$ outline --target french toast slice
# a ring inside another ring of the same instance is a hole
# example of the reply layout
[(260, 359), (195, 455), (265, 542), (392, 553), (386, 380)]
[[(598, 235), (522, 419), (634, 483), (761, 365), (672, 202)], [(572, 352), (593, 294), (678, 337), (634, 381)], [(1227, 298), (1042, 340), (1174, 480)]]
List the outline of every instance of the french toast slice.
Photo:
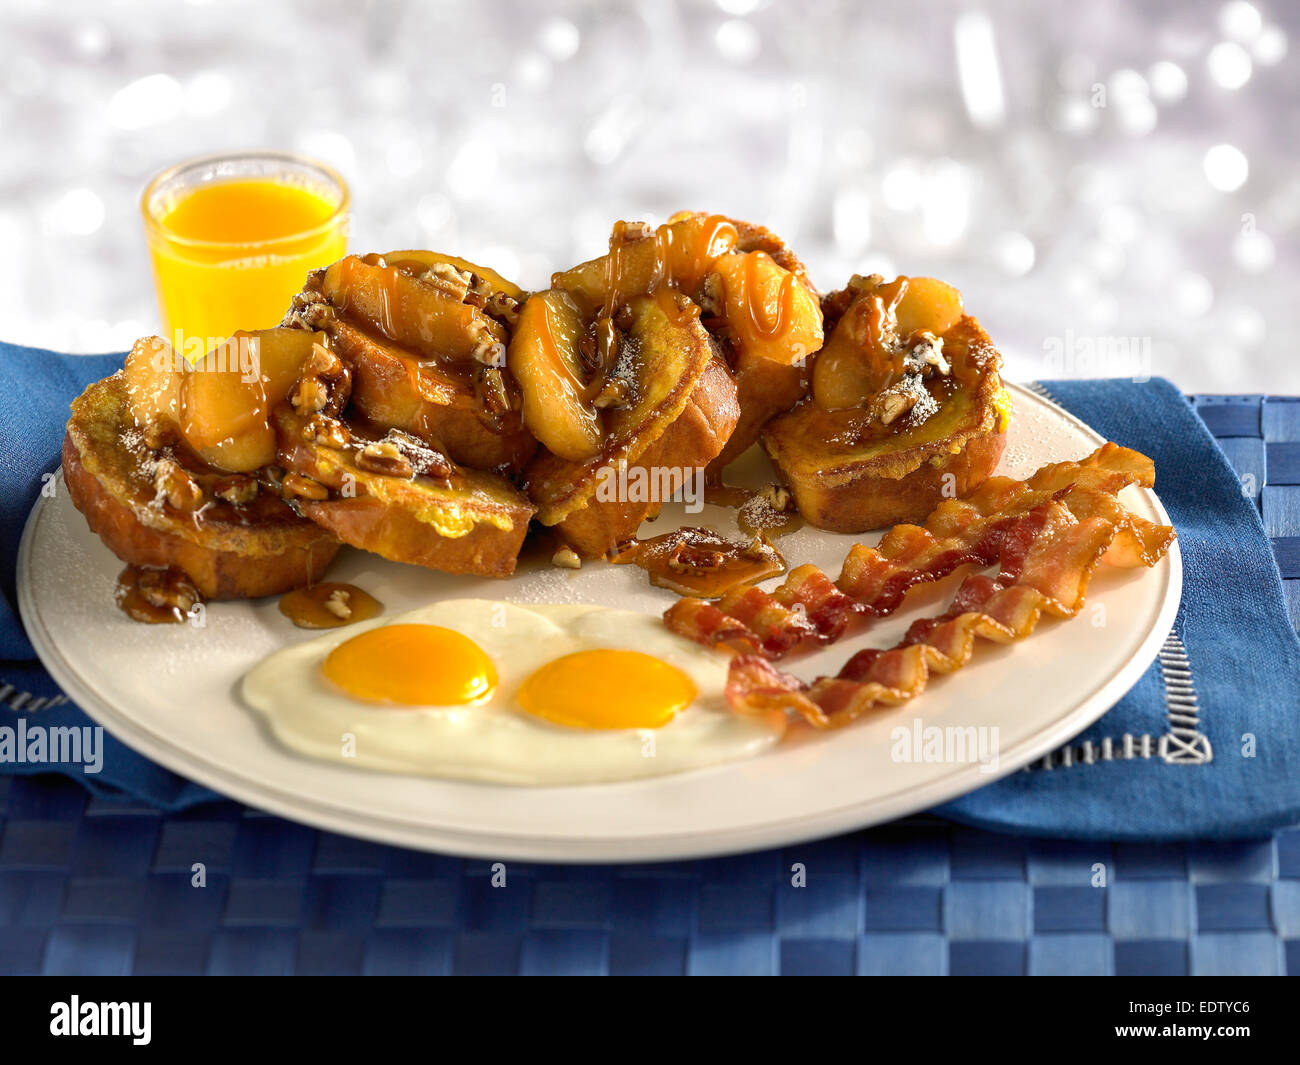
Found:
[(124, 562), (138, 567), (181, 569), (206, 599), (254, 598), (283, 592), (319, 581), (341, 545), (333, 534), (301, 516), (251, 476), (213, 470), (175, 442), (152, 448), (132, 415), (123, 371), (89, 386), (73, 403), (62, 450), (63, 474), (71, 500), (106, 546)]
[[(623, 402), (602, 409), (595, 454), (566, 457), (544, 448), (526, 469), (526, 487), (542, 524), (556, 527), (564, 540), (582, 557), (601, 557), (630, 536), (689, 478), (694, 478), (721, 450), (739, 418), (735, 384), (688, 299), (666, 288), (628, 300), (617, 358), (603, 387), (620, 393)], [(547, 364), (572, 338), (556, 324), (542, 327), (554, 342), (550, 353), (532, 348), (532, 331), (518, 333), (510, 355), (512, 371), (526, 381), (533, 370), (550, 385), (570, 379)], [(566, 411), (569, 419), (553, 418), (549, 427), (572, 423), (570, 442), (580, 449), (585, 439), (582, 420), (588, 410), (574, 412), (576, 394), (543, 398), (543, 412)], [(541, 390), (531, 384), (525, 390), (525, 399)], [(547, 294), (532, 297), (541, 302)]]
[(350, 256), (312, 275), (286, 318), (286, 323), (323, 331), (331, 338), (333, 350), (350, 365), (353, 380), (352, 403), (357, 414), (375, 427), (399, 429), (417, 436), (458, 463), (476, 469), (520, 472), (537, 447), (520, 420), (518, 392), (503, 370), (506, 348), (525, 293), (495, 272), (462, 259), (421, 250), (403, 250), (380, 255)]
[(911, 279), (912, 298), (905, 298), (907, 278), (887, 285), (877, 277), (855, 280), (855, 289), (829, 298), (828, 320), (837, 324), (814, 368), (812, 395), (766, 424), (761, 443), (793, 493), (801, 515), (815, 526), (839, 532), (856, 532), (921, 519), (943, 499), (964, 495), (991, 476), (1004, 448), (1009, 401), (999, 375), (1001, 358), (977, 320), (963, 313), (956, 290), (930, 279)]
[(702, 322), (713, 337), (736, 381), (740, 418), (719, 455), (707, 466), (710, 480), (718, 480), (722, 469), (756, 442), (763, 425), (776, 414), (791, 408), (807, 391), (809, 357), (821, 347), (823, 336), (820, 303), (803, 264), (781, 239), (764, 227), (719, 215), (680, 211), (656, 229), (619, 224), (607, 254), (555, 275), (552, 286), (570, 292), (586, 314), (593, 314), (611, 298), (611, 287), (624, 293), (645, 292), (663, 284), (686, 294), (702, 308)]
[(497, 474), (460, 467), (420, 439), (395, 428), (385, 431), (299, 411), (284, 403), (273, 412), (279, 441), (277, 463), (285, 472), (280, 488), (299, 512), (346, 543), (396, 561), (454, 573), (501, 577), (512, 573), (535, 507), (513, 485)]

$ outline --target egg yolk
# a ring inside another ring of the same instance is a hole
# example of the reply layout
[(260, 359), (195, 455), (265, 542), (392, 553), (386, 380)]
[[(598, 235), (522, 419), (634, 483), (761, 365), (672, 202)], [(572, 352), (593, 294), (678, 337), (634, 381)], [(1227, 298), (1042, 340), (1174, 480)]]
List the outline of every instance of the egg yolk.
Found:
[(425, 624), (401, 624), (374, 628), (342, 642), (329, 653), (322, 666), (325, 677), (350, 694), (369, 701), (413, 705), (467, 704), (489, 694), (497, 685), (497, 675), (491, 660), (475, 642), (454, 630)]
[(562, 726), (596, 729), (659, 728), (693, 700), (698, 692), (690, 678), (674, 666), (641, 652), (603, 649), (578, 652), (553, 660), (533, 673), (522, 685), (516, 698), (524, 711)]

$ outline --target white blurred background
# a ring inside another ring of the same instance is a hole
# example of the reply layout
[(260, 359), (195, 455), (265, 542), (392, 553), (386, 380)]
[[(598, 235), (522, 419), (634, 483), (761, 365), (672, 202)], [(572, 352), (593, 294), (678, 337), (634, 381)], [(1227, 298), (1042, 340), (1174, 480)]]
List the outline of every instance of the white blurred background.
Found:
[(1291, 1), (945, 0), (886, 4), (825, 0), (654, 0), (547, 4), (336, 0), (276, 3), (254, 0), (41, 3), (5, 0), (0, 26), (0, 339), (76, 351), (117, 350), (158, 327), (137, 202), (149, 175), (192, 155), (265, 146), (303, 151), (339, 167), (354, 189), (353, 250), (425, 245), (480, 260), (530, 286), (544, 286), (552, 270), (600, 253), (615, 218), (660, 220), (681, 207), (723, 212), (769, 225), (794, 246), (823, 290), (840, 286), (852, 272), (934, 274), (956, 283), (1007, 357), (1009, 378), (1164, 374), (1188, 391), (1300, 393), (1300, 360), (1290, 352), (1300, 275), (1296, 235), (1300, 220), (1300, 6)]

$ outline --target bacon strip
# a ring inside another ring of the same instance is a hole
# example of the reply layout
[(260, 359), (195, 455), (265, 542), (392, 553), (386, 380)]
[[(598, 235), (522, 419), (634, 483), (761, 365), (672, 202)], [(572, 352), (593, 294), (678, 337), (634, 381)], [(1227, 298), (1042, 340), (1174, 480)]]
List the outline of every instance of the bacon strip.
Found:
[(1167, 526), (1163, 536), (1140, 526), (1118, 504), (1113, 508), (1098, 503), (1094, 510), (1077, 513), (1064, 489), (1003, 525), (1001, 540), (1002, 570), (996, 578), (974, 573), (962, 582), (947, 613), (914, 622), (901, 642), (890, 649), (867, 649), (854, 654), (835, 677), (822, 677), (809, 684), (778, 670), (760, 654), (742, 655), (732, 660), (726, 694), (733, 709), (742, 713), (764, 713), (776, 710), (797, 712), (816, 728), (839, 728), (876, 707), (897, 705), (922, 693), (932, 673), (951, 673), (970, 661), (977, 637), (1004, 644), (1031, 634), (1044, 613), (1061, 618), (1073, 617), (1083, 606), (1088, 585), (1097, 564), (1114, 557), (1120, 565), (1151, 565), (1166, 552), (1175, 534)]
[(676, 633), (711, 646), (727, 646), (739, 652), (777, 659), (805, 644), (827, 644), (841, 637), (857, 619), (893, 613), (913, 585), (939, 581), (967, 563), (986, 567), (1003, 558), (1009, 535), (1021, 518), (1053, 499), (1078, 519), (1101, 518), (1115, 529), (1104, 560), (1113, 566), (1150, 566), (1167, 550), (1174, 531), (1131, 514), (1114, 497), (1130, 483), (1150, 487), (1154, 482), (1154, 463), (1141, 453), (1108, 442), (1083, 460), (1046, 465), (1026, 481), (994, 476), (965, 498), (943, 501), (921, 526), (900, 524), (888, 531), (876, 547), (853, 546), (836, 581), (813, 565), (798, 566), (771, 593), (752, 587), (733, 590), (714, 603), (685, 597), (665, 612), (665, 624)]

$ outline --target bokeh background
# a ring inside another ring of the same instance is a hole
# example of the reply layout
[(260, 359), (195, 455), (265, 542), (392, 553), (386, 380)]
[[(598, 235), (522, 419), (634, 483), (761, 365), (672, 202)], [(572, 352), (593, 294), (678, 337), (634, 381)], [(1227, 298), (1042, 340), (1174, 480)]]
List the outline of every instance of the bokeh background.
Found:
[(946, 0), (886, 4), (823, 0), (665, 0), (516, 3), (217, 0), (116, 2), (5, 0), (0, 26), (0, 338), (75, 351), (119, 350), (158, 325), (137, 203), (147, 177), (194, 154), (262, 147), (301, 150), (337, 166), (353, 185), (355, 250), (424, 245), (478, 259), (529, 286), (543, 286), (552, 270), (600, 253), (614, 218), (661, 220), (679, 208), (716, 210), (767, 224), (792, 244), (825, 290), (856, 272), (935, 274), (956, 283), (1006, 355), (1009, 378), (1165, 374), (1187, 391), (1300, 393), (1300, 362), (1291, 349), (1300, 273), (1296, 236), (1300, 220), (1300, 7), (1291, 0), (1158, 2), (1151, 0)]

